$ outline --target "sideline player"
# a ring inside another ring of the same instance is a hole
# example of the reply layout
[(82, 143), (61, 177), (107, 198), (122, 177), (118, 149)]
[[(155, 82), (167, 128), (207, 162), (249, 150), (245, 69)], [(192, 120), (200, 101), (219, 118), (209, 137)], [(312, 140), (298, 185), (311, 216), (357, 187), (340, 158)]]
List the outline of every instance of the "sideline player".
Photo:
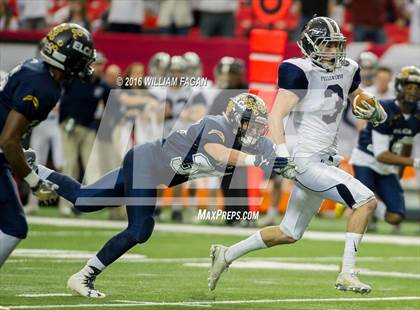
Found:
[(12, 171), (18, 177), (26, 181), (32, 189), (33, 193), (41, 200), (47, 200), (57, 197), (56, 190), (57, 186), (40, 178), (26, 163), (21, 144), (21, 140), (29, 133), (31, 129), (45, 119), (58, 101), (61, 93), (60, 82), (66, 79), (73, 79), (84, 78), (92, 74), (92, 69), (90, 65), (94, 59), (95, 52), (90, 34), (87, 30), (77, 24), (65, 23), (55, 27), (47, 34), (41, 53), (41, 60), (31, 59), (25, 61), (10, 72), (4, 85), (0, 90), (0, 232), (0, 268), (20, 241), (27, 236), (28, 228), (18, 195), (16, 187), (11, 175)]
[[(369, 293), (372, 287), (360, 282), (354, 270), (355, 266), (356, 253), (370, 217), (376, 208), (376, 201), (373, 192), (352, 176), (337, 167), (341, 160), (337, 152), (337, 133), (344, 106), (347, 102), (348, 94), (352, 97), (363, 91), (359, 88), (360, 78), (358, 66), (353, 60), (346, 59), (344, 50), (345, 38), (334, 20), (324, 17), (316, 17), (309, 21), (302, 33), (298, 43), (305, 58), (294, 58), (284, 61), (279, 67), (278, 85), (279, 89), (269, 120), (270, 135), (277, 147), (276, 154), (282, 157), (291, 157), (285, 143), (293, 128), (297, 136), (292, 157), (298, 168), (295, 180), (297, 185), (292, 192), (286, 213), (280, 225), (267, 227), (244, 240), (229, 247), (214, 244), (211, 248), (212, 263), (210, 269), (208, 283), (210, 290), (214, 289), (221, 274), (233, 261), (251, 251), (282, 244), (290, 244), (300, 239), (312, 218), (318, 211), (323, 200), (329, 199), (346, 205), (354, 210), (348, 222), (342, 268), (335, 285), (339, 290)], [(366, 104), (365, 109), (360, 108), (355, 111), (356, 116), (370, 121), (377, 125), (385, 121), (386, 115), (379, 103), (375, 102), (375, 108)], [(285, 134), (283, 120), (291, 111)]]
[(355, 172), (355, 177), (373, 191), (386, 205), (379, 204), (375, 212), (376, 217), (393, 225), (401, 223), (405, 215), (405, 204), (403, 192), (399, 178), (406, 166), (411, 166), (420, 170), (420, 158), (414, 158), (410, 157), (413, 139), (420, 131), (420, 113), (418, 106), (420, 99), (420, 69), (412, 66), (402, 68), (395, 80), (395, 88), (396, 98), (392, 100), (380, 101), (388, 115), (387, 121), (375, 128), (369, 123), (360, 133), (358, 147), (354, 149), (351, 159)]
[[(226, 173), (232, 173), (234, 166), (255, 166), (281, 174), (288, 174), (295, 169), (294, 164), (288, 162), (288, 159), (275, 156), (274, 147), (271, 141), (263, 136), (268, 122), (266, 105), (262, 99), (252, 94), (242, 93), (230, 99), (225, 115), (207, 116), (186, 130), (179, 130), (172, 133), (165, 139), (136, 146), (126, 154), (121, 168), (112, 171), (93, 184), (82, 187), (80, 183), (68, 176), (55, 172), (41, 165), (37, 166), (39, 176), (59, 185), (58, 194), (76, 205), (75, 208), (83, 212), (93, 212), (112, 205), (110, 199), (122, 197), (123, 203), (119, 200), (116, 204), (127, 204), (128, 228), (111, 238), (95, 256), (91, 258), (81, 270), (69, 278), (68, 287), (83, 296), (99, 298), (106, 296), (95, 289), (93, 284), (96, 278), (104, 269), (137, 244), (145, 243), (152, 234), (154, 227), (153, 215), (156, 202), (157, 186), (163, 184), (170, 187), (178, 185), (195, 178), (210, 176), (222, 176)], [(98, 200), (103, 200), (102, 205), (89, 204)], [(33, 154), (27, 158), (29, 162), (34, 162)], [(231, 146), (240, 144), (239, 151)]]

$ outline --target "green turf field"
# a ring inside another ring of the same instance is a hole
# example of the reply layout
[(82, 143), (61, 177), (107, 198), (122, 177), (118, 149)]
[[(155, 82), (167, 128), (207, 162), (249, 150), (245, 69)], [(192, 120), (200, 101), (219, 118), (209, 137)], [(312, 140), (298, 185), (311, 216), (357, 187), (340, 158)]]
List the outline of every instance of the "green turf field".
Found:
[[(68, 277), (82, 267), (87, 258), (119, 229), (106, 227), (102, 228), (39, 225), (31, 224), (29, 238), (20, 244), (19, 248), (0, 271), (0, 305), (8, 306), (12, 309), (92, 309), (97, 308), (118, 309), (313, 309), (420, 309), (420, 249), (418, 245), (408, 245), (365, 243), (361, 246), (358, 266), (361, 270), (361, 279), (374, 286), (371, 295), (364, 296), (336, 291), (333, 287), (344, 243), (338, 241), (302, 240), (295, 244), (252, 253), (235, 263), (222, 278), (214, 293), (207, 290), (208, 247), (213, 243), (231, 244), (243, 238), (238, 236), (204, 234), (183, 232), (182, 225), (178, 232), (157, 230), (147, 244), (135, 247), (127, 258), (118, 261), (104, 272), (96, 282), (97, 288), (107, 294), (106, 299), (89, 299), (82, 297), (72, 296), (65, 286)], [(322, 226), (331, 231), (345, 222), (328, 219), (316, 219), (312, 226), (318, 229)], [(409, 226), (409, 231), (415, 231), (414, 227)]]

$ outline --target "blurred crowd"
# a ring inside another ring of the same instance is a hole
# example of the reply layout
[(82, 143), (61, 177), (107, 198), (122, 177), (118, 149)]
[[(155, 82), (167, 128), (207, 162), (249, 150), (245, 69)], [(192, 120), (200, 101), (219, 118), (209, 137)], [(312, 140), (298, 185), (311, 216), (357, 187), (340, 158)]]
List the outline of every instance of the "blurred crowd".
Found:
[(165, 34), (176, 35), (197, 35), (207, 37), (219, 36), (228, 37), (247, 37), (253, 28), (261, 28), (285, 30), (289, 32), (289, 39), (296, 40), (302, 28), (313, 15), (333, 17), (339, 23), (346, 36), (354, 41), (372, 41), (377, 43), (402, 42), (420, 43), (420, 0), (293, 0), (283, 20), (267, 23), (258, 18), (253, 9), (251, 0), (119, 0), (0, 0), (0, 30), (43, 30), (63, 22), (72, 22), (77, 23), (92, 31)]

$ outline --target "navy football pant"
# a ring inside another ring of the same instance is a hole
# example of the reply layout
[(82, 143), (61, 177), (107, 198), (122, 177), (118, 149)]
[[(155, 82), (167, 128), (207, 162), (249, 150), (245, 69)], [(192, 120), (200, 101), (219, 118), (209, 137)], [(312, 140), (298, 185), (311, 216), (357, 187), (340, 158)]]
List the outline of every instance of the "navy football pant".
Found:
[(3, 154), (0, 154), (0, 230), (6, 234), (21, 239), (25, 239), (28, 232), (28, 227), (18, 193), (16, 185), (11, 173), (11, 169)]
[(112, 263), (136, 244), (146, 242), (152, 234), (154, 227), (153, 215), (156, 202), (156, 186), (161, 183), (159, 179), (156, 166), (160, 164), (156, 160), (155, 148), (153, 144), (144, 144), (129, 151), (124, 159), (122, 168), (110, 172), (91, 185), (83, 186), (71, 177), (55, 172), (51, 173), (47, 179), (59, 185), (58, 194), (73, 203), (75, 207), (82, 212), (92, 212), (114, 205), (120, 205), (125, 201), (128, 218), (128, 225), (126, 229), (110, 239), (98, 253), (97, 257), (106, 266)]
[(355, 164), (354, 169), (355, 173), (355, 177), (371, 190), (383, 201), (386, 206), (387, 212), (399, 214), (404, 218), (405, 216), (405, 202), (402, 188), (399, 180), (397, 175), (395, 174), (382, 175), (367, 167), (357, 166)]

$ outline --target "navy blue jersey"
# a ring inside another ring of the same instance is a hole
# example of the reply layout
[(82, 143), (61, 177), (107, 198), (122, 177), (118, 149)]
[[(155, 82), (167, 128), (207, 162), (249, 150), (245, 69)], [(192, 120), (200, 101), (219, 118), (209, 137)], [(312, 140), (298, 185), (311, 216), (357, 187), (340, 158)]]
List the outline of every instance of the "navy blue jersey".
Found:
[(61, 93), (60, 84), (54, 80), (46, 63), (37, 59), (29, 59), (16, 67), (10, 72), (6, 80), (0, 90), (0, 132), (2, 131), (9, 113), (11, 110), (15, 110), (24, 116), (30, 123), (27, 133), (40, 122), (46, 119), (49, 113), (54, 107), (58, 101)]
[(420, 130), (420, 113), (418, 112), (410, 116), (411, 117), (406, 120), (395, 100), (385, 100), (380, 102), (388, 116), (386, 121), (375, 128), (370, 122), (359, 134), (358, 148), (364, 152), (374, 156), (372, 146), (372, 129), (382, 134), (391, 136), (390, 144), (388, 150), (398, 154), (399, 145), (401, 140), (406, 137), (414, 137)]
[[(232, 173), (234, 167), (218, 162), (214, 159), (205, 151), (204, 146), (208, 143), (214, 143), (221, 144), (228, 148), (237, 148), (238, 143), (235, 143), (236, 136), (224, 116), (220, 115), (216, 116), (207, 116), (185, 130), (179, 130), (170, 134), (166, 140), (162, 141), (162, 146), (161, 151), (163, 164), (170, 167), (173, 172), (180, 178), (190, 179), (199, 177), (215, 175), (220, 176)], [(272, 142), (265, 137), (261, 137), (254, 146), (246, 148), (242, 148), (242, 151), (252, 154), (263, 154), (268, 157), (274, 151)]]

